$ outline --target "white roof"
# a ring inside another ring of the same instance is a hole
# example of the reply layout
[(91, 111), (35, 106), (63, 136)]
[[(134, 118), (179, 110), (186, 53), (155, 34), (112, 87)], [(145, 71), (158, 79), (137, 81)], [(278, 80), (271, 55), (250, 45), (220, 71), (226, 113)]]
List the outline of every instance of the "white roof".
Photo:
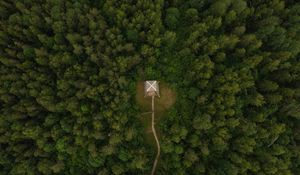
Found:
[(146, 81), (145, 86), (146, 92), (157, 91), (158, 87), (158, 85), (157, 81)]
[(148, 80), (150, 81), (145, 81), (144, 86), (145, 92), (145, 96), (155, 96), (155, 95), (159, 96), (159, 82), (154, 80)]

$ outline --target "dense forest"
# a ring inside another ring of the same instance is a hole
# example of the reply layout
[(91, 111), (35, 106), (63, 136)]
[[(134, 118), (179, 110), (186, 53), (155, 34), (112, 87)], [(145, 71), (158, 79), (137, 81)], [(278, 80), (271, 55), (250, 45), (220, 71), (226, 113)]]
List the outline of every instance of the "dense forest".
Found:
[(141, 175), (150, 173), (156, 150), (145, 141), (143, 126), (139, 119), (141, 110), (135, 99), (137, 82), (146, 79), (156, 79), (168, 83), (176, 93), (176, 101), (157, 125), (162, 134), (160, 138), (162, 151), (156, 175), (300, 175), (300, 3), (295, 0), (18, 0), (0, 0), (0, 175), (75, 174), (122, 175)]

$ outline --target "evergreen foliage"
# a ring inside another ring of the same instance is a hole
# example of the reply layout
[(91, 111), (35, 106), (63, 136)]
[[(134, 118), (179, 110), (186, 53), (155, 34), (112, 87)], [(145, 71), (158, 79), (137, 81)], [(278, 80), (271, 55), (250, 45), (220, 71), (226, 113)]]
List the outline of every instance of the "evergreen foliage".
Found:
[(155, 79), (168, 82), (177, 92), (177, 101), (157, 126), (161, 131), (162, 152), (157, 174), (188, 175), (244, 175), (248, 174), (267, 175), (287, 175), (300, 174), (300, 3), (295, 0), (211, 0), (105, 0), (101, 1), (85, 0), (22, 0), (18, 1), (2, 0), (0, 4), (0, 174), (96, 174), (100, 175), (121, 174), (149, 174), (156, 150), (146, 143), (139, 119), (141, 111), (135, 100), (135, 83), (142, 78)]

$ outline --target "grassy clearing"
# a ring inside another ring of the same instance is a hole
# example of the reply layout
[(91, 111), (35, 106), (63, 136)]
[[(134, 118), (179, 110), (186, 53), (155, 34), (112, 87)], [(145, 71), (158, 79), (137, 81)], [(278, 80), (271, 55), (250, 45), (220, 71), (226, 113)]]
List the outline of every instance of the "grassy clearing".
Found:
[[(137, 88), (136, 99), (142, 110), (142, 112), (140, 116), (141, 121), (143, 124), (145, 131), (145, 135), (147, 142), (151, 145), (155, 147), (155, 141), (151, 128), (151, 112), (151, 101), (151, 97), (144, 97), (144, 82), (142, 81), (137, 83)], [(158, 123), (168, 109), (174, 104), (176, 100), (176, 96), (175, 92), (171, 89), (170, 89), (166, 83), (162, 82), (161, 81), (159, 85), (160, 87), (160, 97), (156, 97), (155, 100), (155, 122)], [(160, 128), (156, 127), (157, 134), (160, 139), (161, 134), (159, 129)]]

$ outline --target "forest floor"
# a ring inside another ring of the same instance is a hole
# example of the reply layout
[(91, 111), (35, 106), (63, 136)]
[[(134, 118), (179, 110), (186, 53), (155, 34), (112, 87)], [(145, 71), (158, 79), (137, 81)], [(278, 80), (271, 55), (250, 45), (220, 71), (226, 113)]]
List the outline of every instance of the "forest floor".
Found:
[[(136, 98), (137, 102), (140, 106), (142, 109), (142, 113), (140, 118), (143, 125), (145, 129), (145, 136), (146, 140), (151, 146), (156, 147), (156, 143), (154, 138), (153, 135), (151, 127), (151, 97), (144, 97), (144, 83), (145, 82), (141, 81), (137, 83), (137, 89)], [(156, 97), (155, 100), (155, 120), (158, 139), (161, 135), (162, 134), (159, 129), (159, 122), (162, 118), (167, 110), (168, 109), (174, 104), (176, 100), (176, 96), (175, 92), (171, 89), (170, 89), (166, 83), (162, 82), (161, 81), (159, 85), (160, 91), (160, 97)]]

